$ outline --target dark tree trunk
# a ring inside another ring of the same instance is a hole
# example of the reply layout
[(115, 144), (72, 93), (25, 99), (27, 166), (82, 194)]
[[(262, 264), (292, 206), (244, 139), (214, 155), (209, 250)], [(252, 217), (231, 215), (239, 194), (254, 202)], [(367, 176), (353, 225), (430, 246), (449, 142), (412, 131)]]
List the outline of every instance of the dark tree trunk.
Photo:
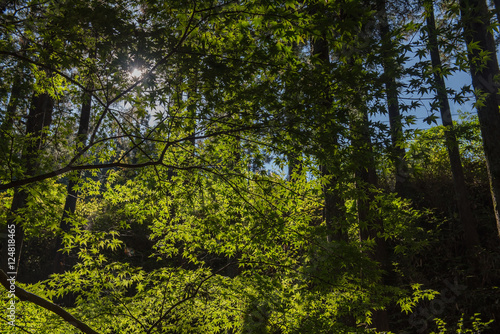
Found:
[[(500, 238), (500, 122), (500, 116), (498, 100), (498, 77), (499, 71), (494, 40), (489, 25), (490, 14), (485, 0), (461, 0), (461, 17), (466, 44), (477, 43), (479, 49), (474, 49), (468, 54), (473, 85), (476, 93), (477, 109), (485, 154), (491, 194), (498, 233)], [(481, 56), (481, 52), (488, 52), (488, 60)]]
[[(382, 278), (382, 284), (387, 283), (387, 276), (390, 270), (388, 258), (387, 246), (384, 238), (379, 238), (379, 233), (383, 233), (384, 230), (382, 221), (375, 214), (371, 214), (370, 206), (374, 199), (374, 193), (371, 188), (378, 187), (378, 178), (376, 172), (374, 156), (370, 134), (368, 120), (368, 114), (365, 110), (355, 112), (351, 123), (351, 127), (353, 134), (353, 141), (354, 157), (357, 168), (355, 172), (357, 182), (356, 186), (360, 193), (357, 200), (357, 211), (359, 227), (359, 233), (361, 241), (375, 240), (375, 248), (368, 255), (373, 261), (377, 262), (386, 273)], [(389, 325), (388, 314), (386, 310), (375, 310), (373, 313), (373, 326), (378, 331), (389, 331)]]
[[(289, 152), (287, 155), (288, 166), (288, 170), (287, 181), (294, 181), (294, 173), (298, 174), (302, 174), (302, 161), (298, 158), (302, 156), (302, 153), (299, 149), (298, 152)], [(286, 132), (290, 133), (294, 133), (296, 130), (296, 124), (295, 116), (292, 111), (287, 108), (285, 112), (285, 121), (287, 125)], [(292, 48), (296, 56), (299, 57), (301, 52), (299, 43), (294, 42)], [(291, 100), (294, 104), (297, 97), (294, 92), (286, 88), (285, 96), (294, 96), (288, 100)], [(291, 105), (289, 108), (292, 109)]]
[(386, 0), (377, 0), (377, 9), (380, 22), (379, 26), (382, 48), (381, 53), (384, 72), (383, 76), (386, 89), (387, 105), (389, 117), (390, 132), (392, 147), (391, 157), (395, 168), (395, 191), (403, 197), (408, 196), (407, 192), (407, 187), (408, 171), (404, 148), (401, 146), (403, 142), (403, 135), (402, 118), (400, 112), (398, 94), (398, 88), (396, 80), (397, 70), (398, 65), (394, 59), (394, 48), (391, 39), (391, 33), (386, 10)]
[[(327, 178), (328, 182), (323, 187), (324, 204), (323, 213), (323, 217), (329, 232), (328, 240), (347, 241), (347, 232), (342, 223), (345, 221), (345, 206), (343, 201), (337, 190), (335, 189), (339, 180), (331, 171), (333, 169), (340, 170), (340, 166), (334, 158), (335, 155), (333, 151), (337, 149), (338, 143), (336, 129), (331, 128), (331, 133), (329, 133), (324, 144), (325, 148), (330, 154), (326, 159), (325, 163), (320, 166), (321, 175)], [(320, 66), (324, 66), (328, 67), (330, 63), (329, 54), (329, 47), (326, 39), (323, 35), (323, 38), (318, 38), (313, 45), (313, 55), (317, 56), (320, 61)], [(332, 107), (332, 98), (328, 88), (324, 88), (325, 96), (320, 98), (318, 105), (321, 112), (327, 114)]]
[[(45, 136), (43, 132), (44, 128), (50, 127), (52, 121), (53, 101), (49, 94), (44, 93), (39, 95), (33, 95), (31, 105), (26, 124), (26, 136), (28, 141), (23, 151), (22, 156), (25, 177), (30, 177), (35, 176), (40, 166), (40, 150), (44, 141)], [(10, 212), (8, 213), (7, 222), (7, 227), (13, 227), (15, 231), (15, 270), (9, 266), (8, 261), (9, 255), (7, 251), (7, 244), (5, 243), (2, 248), (2, 265), (1, 269), (6, 272), (18, 271), (24, 237), (23, 219), (19, 219), (18, 214), (18, 210), (25, 207), (28, 199), (28, 191), (22, 188), (16, 188), (14, 194)]]
[[(63, 215), (61, 219), (60, 227), (62, 233), (68, 232), (70, 229), (70, 217), (76, 210), (78, 192), (76, 189), (81, 173), (78, 171), (73, 173), (69, 176), (69, 180)], [(76, 153), (80, 153), (87, 140), (89, 128), (91, 109), (91, 96), (89, 92), (84, 92), (79, 122), (79, 127), (76, 139)], [(54, 253), (53, 272), (58, 273), (62, 273), (65, 271), (66, 261), (66, 255), (61, 251), (62, 243), (62, 237), (60, 233), (57, 238)]]
[(346, 220), (346, 215), (343, 201), (337, 190), (335, 188), (339, 178), (333, 175), (326, 166), (320, 166), (321, 175), (324, 177), (328, 177), (328, 182), (323, 187), (324, 203), (323, 214), (323, 218), (329, 231), (328, 241), (348, 241), (348, 237), (347, 230), (343, 224)]
[(439, 51), (432, 0), (426, 0), (425, 4), (427, 12), (428, 46), (430, 53), (434, 76), (434, 80), (435, 88), (440, 107), (442, 123), (445, 128), (446, 145), (450, 163), (460, 219), (464, 229), (464, 238), (467, 249), (472, 249), (479, 244), (479, 238), (476, 229), (476, 223), (472, 212), (464, 175), (463, 168), (459, 151), (459, 145), (454, 132), (452, 117), (446, 90), (445, 82), (440, 70), (442, 66)]

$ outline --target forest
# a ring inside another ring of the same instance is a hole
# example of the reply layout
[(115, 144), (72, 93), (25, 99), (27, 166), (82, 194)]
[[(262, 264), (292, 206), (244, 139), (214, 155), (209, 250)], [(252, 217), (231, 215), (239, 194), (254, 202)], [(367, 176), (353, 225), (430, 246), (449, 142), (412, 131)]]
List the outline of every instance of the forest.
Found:
[(500, 1), (472, 0), (4, 0), (0, 2), (0, 284), (0, 333), (99, 333), (263, 333), (361, 333), (500, 333), (500, 73), (497, 58), (500, 16)]

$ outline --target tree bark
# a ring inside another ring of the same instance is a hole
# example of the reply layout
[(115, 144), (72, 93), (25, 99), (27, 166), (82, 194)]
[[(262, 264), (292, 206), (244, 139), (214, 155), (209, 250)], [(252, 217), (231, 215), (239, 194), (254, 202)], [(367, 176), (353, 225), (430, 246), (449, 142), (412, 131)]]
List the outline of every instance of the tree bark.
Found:
[[(379, 233), (383, 233), (384, 230), (382, 221), (370, 212), (370, 208), (371, 204), (374, 200), (374, 194), (371, 188), (378, 186), (378, 178), (376, 172), (374, 156), (371, 139), (369, 131), (368, 116), (366, 110), (354, 111), (352, 119), (351, 128), (353, 135), (353, 141), (354, 157), (357, 168), (355, 172), (356, 176), (356, 186), (358, 191), (363, 194), (358, 195), (357, 204), (357, 215), (359, 227), (360, 241), (375, 240), (375, 248), (368, 255), (371, 259), (379, 264), (381, 269), (385, 271), (385, 275), (382, 276), (382, 284), (387, 284), (387, 276), (390, 271), (390, 267), (388, 257), (387, 245), (384, 238), (379, 237)], [(378, 331), (389, 331), (389, 325), (388, 314), (386, 310), (373, 310), (373, 326)]]
[[(21, 158), (23, 162), (24, 171), (24, 175), (28, 177), (34, 177), (40, 166), (40, 150), (45, 139), (44, 129), (50, 126), (52, 121), (53, 101), (49, 94), (43, 93), (39, 95), (33, 94), (31, 105), (26, 124), (26, 136), (28, 141)], [(15, 266), (17, 271), (19, 265), (24, 237), (23, 219), (17, 218), (18, 210), (26, 206), (29, 193), (26, 189), (20, 188), (15, 189), (11, 208), (7, 217), (7, 228), (9, 226), (15, 230), (14, 236), (15, 240)], [(7, 272), (15, 271), (9, 268), (8, 260), (7, 243), (2, 246), (2, 264), (1, 269)]]
[[(302, 163), (300, 157), (302, 156), (302, 152), (301, 151), (297, 152), (290, 152), (287, 154), (288, 168), (287, 181), (291, 182), (295, 179), (293, 174), (301, 174), (303, 169)], [(285, 131), (289, 133), (296, 131), (295, 116), (292, 111), (287, 109), (285, 112), (285, 121), (287, 126)], [(294, 42), (292, 46), (292, 50), (297, 57), (300, 57), (301, 50), (300, 47), (300, 43)], [(290, 96), (293, 94), (291, 99), (295, 104), (296, 93), (290, 92), (289, 89), (285, 88), (285, 96)]]
[(405, 157), (405, 149), (401, 146), (404, 140), (403, 135), (402, 119), (399, 106), (398, 89), (396, 79), (396, 69), (398, 65), (394, 60), (393, 51), (393, 44), (391, 40), (391, 33), (388, 21), (385, 0), (377, 0), (377, 8), (379, 19), (379, 29), (381, 36), (382, 51), (381, 53), (384, 72), (383, 76), (386, 89), (387, 105), (389, 117), (390, 132), (392, 147), (391, 157), (395, 168), (395, 190), (399, 195), (404, 197), (408, 196), (407, 186), (408, 172), (407, 163)]
[[(333, 165), (335, 165), (335, 169), (340, 170), (340, 166), (337, 164), (336, 159), (328, 159), (320, 167), (322, 177), (326, 177), (328, 181), (323, 187), (324, 204), (323, 213), (323, 219), (325, 222), (329, 233), (328, 237), (329, 241), (333, 240), (340, 241), (342, 240), (347, 241), (347, 231), (343, 228), (342, 224), (345, 220), (345, 206), (341, 197), (335, 189), (339, 179), (331, 171)], [(318, 56), (320, 62), (320, 66), (324, 66), (328, 67), (330, 63), (328, 43), (325, 36), (318, 38), (313, 44), (313, 55)], [(330, 95), (328, 87), (324, 89), (326, 96), (320, 98), (318, 105), (321, 112), (328, 112), (332, 107), (332, 98)], [(324, 144), (326, 150), (330, 151), (332, 157), (335, 154), (331, 151), (337, 149), (338, 145), (337, 134), (334, 128), (328, 138), (328, 142)]]
[(426, 20), (428, 32), (428, 47), (430, 52), (433, 71), (435, 88), (440, 108), (442, 123), (445, 128), (446, 145), (451, 167), (458, 209), (460, 219), (464, 229), (464, 236), (465, 244), (468, 249), (472, 249), (479, 244), (479, 239), (476, 228), (476, 222), (472, 212), (464, 175), (463, 168), (459, 151), (459, 144), (454, 132), (453, 122), (446, 90), (445, 82), (441, 72), (442, 65), (438, 46), (437, 33), (435, 25), (435, 19), (432, 0), (426, 0), (424, 2), (427, 12)]
[[(493, 36), (489, 27), (490, 14), (485, 0), (461, 0), (461, 19), (464, 29), (464, 35), (469, 51), (468, 55), (472, 80), (476, 97), (476, 105), (481, 131), (490, 186), (490, 190), (499, 238), (500, 236), (500, 121), (498, 98), (498, 79), (499, 71), (495, 45)], [(488, 57), (481, 56), (481, 52), (488, 52)], [(478, 48), (470, 48), (475, 42)]]
[[(60, 228), (62, 233), (68, 232), (71, 228), (69, 218), (76, 210), (78, 192), (76, 188), (82, 171), (75, 171), (69, 175), (69, 180), (67, 188), (67, 194), (62, 218), (61, 219)], [(91, 85), (86, 93), (84, 92), (83, 97), (83, 101), (80, 114), (79, 127), (76, 138), (76, 153), (79, 154), (86, 143), (87, 140), (89, 127), (91, 110), (91, 96), (89, 92), (91, 89)], [(58, 234), (56, 241), (54, 252), (53, 273), (64, 273), (66, 262), (66, 255), (61, 251), (62, 243), (62, 238), (61, 234)]]

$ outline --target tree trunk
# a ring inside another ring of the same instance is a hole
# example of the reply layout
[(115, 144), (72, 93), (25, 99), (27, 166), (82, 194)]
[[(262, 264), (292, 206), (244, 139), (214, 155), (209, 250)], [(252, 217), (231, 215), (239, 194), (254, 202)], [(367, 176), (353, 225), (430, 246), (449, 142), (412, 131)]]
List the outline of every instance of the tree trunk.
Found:
[[(383, 225), (382, 221), (370, 213), (370, 206), (374, 199), (374, 193), (369, 189), (378, 186), (378, 178), (376, 172), (375, 163), (368, 123), (368, 116), (366, 110), (354, 112), (351, 127), (353, 134), (353, 139), (354, 157), (357, 168), (355, 172), (356, 176), (356, 186), (362, 194), (358, 195), (357, 204), (357, 210), (359, 229), (360, 241), (375, 240), (375, 248), (368, 255), (373, 261), (377, 262), (386, 273), (382, 278), (382, 284), (385, 284), (387, 280), (387, 275), (390, 271), (387, 248), (384, 238), (380, 238), (378, 234), (383, 232)], [(373, 326), (378, 331), (389, 331), (389, 325), (388, 314), (386, 310), (373, 310)]]
[[(498, 233), (500, 238), (500, 122), (500, 117), (498, 99), (498, 77), (499, 71), (494, 40), (489, 25), (489, 11), (485, 0), (461, 0), (461, 18), (464, 29), (465, 40), (468, 46), (477, 43), (478, 48), (471, 49), (468, 55), (471, 72), (472, 82), (475, 90), (476, 104), (485, 154), (491, 194)], [(487, 60), (480, 52), (488, 52)]]
[(428, 46), (430, 52), (433, 71), (435, 88), (440, 107), (442, 123), (445, 128), (446, 145), (450, 163), (460, 219), (464, 229), (464, 236), (465, 244), (468, 249), (472, 249), (479, 244), (479, 238), (476, 229), (476, 223), (472, 212), (464, 175), (463, 168), (459, 151), (459, 144), (455, 135), (453, 127), (453, 123), (444, 79), (440, 72), (442, 66), (439, 52), (433, 5), (433, 0), (426, 0), (425, 5), (427, 12)]
[[(35, 176), (40, 166), (39, 157), (41, 147), (44, 141), (45, 136), (43, 132), (44, 128), (50, 127), (52, 121), (53, 101), (49, 94), (43, 93), (39, 95), (33, 95), (31, 105), (26, 124), (26, 135), (28, 142), (22, 154), (23, 167), (25, 172), (23, 176), (28, 177)], [(6, 272), (18, 271), (24, 237), (23, 219), (17, 218), (18, 210), (25, 207), (28, 199), (28, 190), (21, 188), (16, 188), (14, 194), (12, 205), (7, 217), (7, 234), (12, 234), (8, 231), (14, 229), (15, 251), (15, 268), (10, 266), (8, 262), (9, 255), (7, 249), (7, 242), (2, 246), (2, 265), (1, 269)]]
[[(75, 189), (78, 183), (81, 173), (78, 171), (70, 174), (63, 215), (61, 219), (60, 227), (62, 233), (68, 232), (71, 228), (69, 218), (76, 210), (78, 191)], [(76, 139), (76, 153), (80, 153), (87, 140), (90, 120), (91, 108), (91, 96), (89, 92), (84, 92), (79, 122), (79, 127)], [(61, 251), (62, 243), (62, 236), (60, 233), (57, 238), (54, 252), (53, 273), (62, 273), (65, 271), (66, 261), (66, 255)]]
[[(336, 166), (332, 169), (340, 170), (340, 165), (337, 164), (336, 159), (329, 158), (320, 168), (322, 177), (326, 177), (328, 181), (323, 187), (324, 204), (323, 213), (323, 219), (325, 222), (329, 233), (328, 237), (329, 241), (334, 240), (340, 241), (342, 240), (347, 241), (347, 230), (341, 225), (345, 220), (345, 206), (341, 198), (335, 189), (339, 179), (331, 172), (332, 166)], [(330, 63), (329, 54), (329, 47), (326, 39), (324, 36), (315, 41), (313, 45), (313, 55), (318, 56), (321, 63), (319, 64), (327, 67)], [(323, 90), (327, 92), (325, 97), (322, 97), (318, 104), (321, 112), (328, 112), (332, 107), (332, 98), (328, 92), (329, 90), (327, 87)], [(334, 128), (328, 138), (328, 142), (325, 143), (325, 149), (331, 152), (337, 149), (338, 145), (338, 135)]]
[[(302, 163), (300, 157), (302, 156), (302, 152), (299, 149), (299, 152), (291, 152), (287, 153), (288, 169), (287, 179), (290, 183), (295, 179), (293, 173), (301, 174), (303, 169)], [(289, 133), (293, 133), (296, 131), (295, 116), (291, 110), (287, 110), (293, 108), (289, 105), (285, 112), (285, 120), (286, 126), (285, 131)], [(292, 49), (296, 57), (300, 57), (301, 51), (299, 42), (293, 42)], [(290, 91), (289, 89), (285, 88), (285, 96), (294, 96), (288, 100), (291, 100), (294, 104), (297, 97), (295, 94), (298, 94)]]
[(392, 147), (391, 157), (395, 168), (395, 191), (400, 195), (404, 197), (408, 195), (407, 187), (408, 171), (404, 148), (401, 146), (403, 142), (403, 135), (402, 118), (400, 113), (397, 82), (395, 77), (398, 64), (394, 61), (393, 48), (393, 44), (391, 40), (391, 34), (387, 16), (385, 0), (377, 0), (377, 8), (379, 19), (379, 30), (381, 35), (382, 51), (381, 53), (384, 72), (383, 76), (386, 89), (387, 105), (389, 117), (390, 132)]

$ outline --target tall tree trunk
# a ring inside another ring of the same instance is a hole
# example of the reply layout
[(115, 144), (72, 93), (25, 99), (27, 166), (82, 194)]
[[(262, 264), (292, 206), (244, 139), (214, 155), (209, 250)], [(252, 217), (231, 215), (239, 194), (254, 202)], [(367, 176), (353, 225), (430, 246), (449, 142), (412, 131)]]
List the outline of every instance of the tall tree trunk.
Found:
[(395, 168), (395, 191), (403, 197), (408, 196), (407, 186), (408, 172), (407, 163), (405, 157), (405, 151), (402, 146), (403, 140), (403, 135), (402, 118), (400, 113), (397, 82), (396, 83), (397, 65), (394, 59), (394, 48), (391, 39), (391, 33), (387, 15), (385, 0), (377, 0), (377, 8), (379, 19), (379, 29), (381, 37), (382, 51), (381, 53), (384, 72), (383, 76), (386, 89), (387, 105), (389, 117), (390, 131), (392, 150), (391, 154), (393, 163)]
[[(287, 155), (288, 166), (288, 170), (287, 181), (293, 181), (294, 177), (294, 173), (299, 174), (302, 172), (302, 161), (298, 158), (302, 156), (302, 151), (297, 152), (289, 152)], [(296, 131), (295, 118), (293, 112), (287, 109), (285, 113), (285, 121), (287, 127), (285, 131), (289, 133)], [(285, 97), (294, 96), (291, 98), (292, 104), (289, 109), (293, 108), (293, 104), (296, 103), (296, 96), (294, 92), (289, 90), (290, 89), (285, 88)], [(299, 42), (293, 42), (292, 49), (296, 57), (300, 57), (301, 51)]]
[[(24, 177), (30, 177), (35, 176), (40, 166), (40, 150), (44, 141), (44, 128), (50, 127), (52, 121), (53, 101), (49, 94), (43, 93), (38, 95), (33, 94), (32, 100), (26, 124), (26, 136), (28, 141), (23, 151), (22, 156), (24, 171)], [(29, 193), (25, 188), (16, 188), (14, 194), (11, 208), (7, 217), (7, 235), (10, 230), (14, 230), (15, 250), (15, 269), (8, 264), (9, 254), (6, 242), (2, 248), (2, 258), (1, 269), (7, 272), (18, 271), (24, 237), (23, 219), (18, 218), (18, 210), (26, 206)]]
[[(384, 231), (382, 221), (370, 212), (370, 207), (374, 199), (374, 194), (371, 188), (378, 187), (378, 178), (376, 172), (374, 156), (370, 134), (368, 120), (368, 115), (366, 110), (355, 111), (352, 118), (351, 127), (353, 134), (354, 157), (357, 167), (355, 172), (356, 176), (356, 186), (362, 194), (358, 195), (357, 204), (357, 211), (359, 227), (359, 234), (362, 241), (375, 240), (375, 248), (368, 254), (371, 259), (379, 264), (386, 273), (382, 278), (382, 284), (387, 283), (387, 275), (390, 271), (387, 248), (385, 239), (377, 236)], [(386, 310), (373, 310), (373, 326), (378, 331), (389, 331), (389, 325), (388, 314)]]
[[(328, 134), (328, 138), (324, 145), (326, 150), (330, 151), (330, 156), (325, 163), (320, 166), (321, 176), (329, 179), (323, 187), (324, 204), (323, 213), (323, 218), (329, 231), (328, 240), (347, 241), (347, 230), (341, 225), (345, 220), (345, 206), (341, 197), (335, 189), (339, 179), (330, 170), (335, 169), (340, 170), (340, 166), (337, 162), (337, 159), (331, 158), (335, 155), (332, 151), (337, 149), (338, 143), (336, 129), (331, 128), (332, 133)], [(318, 38), (313, 44), (313, 55), (318, 57), (320, 61), (319, 66), (323, 66), (328, 67), (330, 64), (328, 43), (325, 36)], [(327, 87), (323, 90), (326, 96), (320, 98), (318, 105), (322, 112), (327, 114), (332, 107), (332, 98)]]
[[(81, 173), (78, 171), (70, 174), (69, 179), (63, 215), (61, 219), (60, 227), (63, 234), (70, 230), (70, 217), (76, 210), (78, 192), (76, 189)], [(80, 114), (79, 127), (76, 138), (76, 153), (80, 153), (87, 140), (89, 128), (91, 109), (91, 95), (89, 92), (91, 89), (91, 85), (87, 92), (83, 92), (83, 100)], [(66, 257), (64, 253), (61, 249), (62, 245), (62, 236), (60, 233), (56, 240), (54, 252), (53, 272), (58, 273), (62, 273), (65, 271), (66, 261)]]
[[(461, 0), (461, 18), (464, 29), (465, 40), (468, 46), (476, 42), (478, 47), (470, 50), (468, 56), (470, 65), (472, 81), (475, 91), (477, 103), (477, 109), (485, 154), (491, 194), (498, 233), (500, 238), (500, 122), (500, 116), (498, 100), (498, 79), (499, 71), (494, 40), (489, 25), (489, 11), (485, 0)], [(481, 52), (488, 52), (488, 57), (481, 56)]]
[(460, 219), (464, 229), (464, 238), (467, 249), (472, 249), (479, 244), (479, 239), (476, 228), (476, 223), (472, 211), (464, 175), (463, 168), (459, 151), (459, 144), (454, 132), (452, 117), (448, 100), (444, 78), (441, 74), (442, 65), (438, 46), (437, 33), (435, 25), (435, 19), (432, 0), (425, 0), (424, 4), (427, 11), (428, 47), (430, 52), (433, 71), (435, 88), (440, 107), (442, 123), (445, 128), (446, 145), (449, 157), (457, 203)]

